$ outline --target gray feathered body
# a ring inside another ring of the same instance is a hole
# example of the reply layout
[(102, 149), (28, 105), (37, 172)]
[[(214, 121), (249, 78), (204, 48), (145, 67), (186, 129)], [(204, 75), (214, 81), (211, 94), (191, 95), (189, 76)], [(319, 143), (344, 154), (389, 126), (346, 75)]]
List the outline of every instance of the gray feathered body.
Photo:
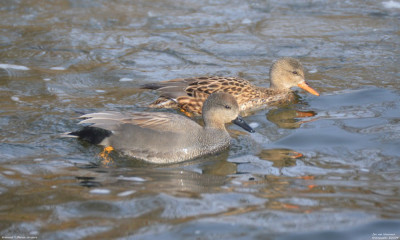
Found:
[(175, 114), (154, 112), (141, 113), (141, 112), (126, 114), (115, 112), (105, 112), (84, 115), (80, 118), (87, 118), (80, 123), (89, 123), (93, 127), (107, 130), (112, 133), (100, 142), (100, 145), (111, 146), (117, 150), (129, 156), (139, 159), (154, 163), (175, 163), (218, 152), (228, 147), (230, 143), (230, 137), (226, 130), (213, 128), (203, 127), (186, 117)]

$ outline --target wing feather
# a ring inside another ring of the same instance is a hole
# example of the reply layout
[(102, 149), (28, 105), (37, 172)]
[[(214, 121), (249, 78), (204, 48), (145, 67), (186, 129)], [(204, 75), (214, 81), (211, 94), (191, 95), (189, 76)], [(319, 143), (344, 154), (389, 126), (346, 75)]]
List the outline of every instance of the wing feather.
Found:
[(195, 129), (201, 127), (200, 125), (186, 117), (176, 114), (161, 112), (134, 112), (130, 113), (110, 112), (101, 112), (97, 113), (86, 114), (80, 117), (85, 119), (81, 121), (80, 120), (80, 124), (92, 124), (92, 126), (112, 131), (118, 130), (121, 125), (128, 124), (135, 125), (144, 128), (163, 132), (167, 132), (171, 131), (176, 132), (184, 132), (186, 128), (182, 128), (182, 125), (187, 125)]

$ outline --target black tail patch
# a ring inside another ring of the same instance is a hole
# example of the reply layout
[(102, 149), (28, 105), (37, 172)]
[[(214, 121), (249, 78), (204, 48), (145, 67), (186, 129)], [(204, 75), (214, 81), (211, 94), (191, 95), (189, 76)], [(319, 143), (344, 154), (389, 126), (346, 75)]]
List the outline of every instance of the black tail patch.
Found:
[(141, 89), (145, 89), (156, 90), (162, 87), (164, 87), (157, 83), (148, 83), (150, 84), (145, 84), (140, 86)]
[(112, 133), (111, 131), (95, 127), (94, 127), (87, 126), (82, 129), (74, 132), (69, 133), (69, 135), (77, 136), (78, 138), (86, 141), (93, 144), (100, 144), (105, 138), (110, 136)]

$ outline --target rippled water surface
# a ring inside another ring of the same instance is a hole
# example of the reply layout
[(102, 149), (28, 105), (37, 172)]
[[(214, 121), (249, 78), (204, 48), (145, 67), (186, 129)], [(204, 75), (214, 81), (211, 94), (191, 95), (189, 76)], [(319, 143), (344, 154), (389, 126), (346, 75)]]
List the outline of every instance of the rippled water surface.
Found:
[[(244, 1), (240, 0), (190, 1), (80, 1), (76, 0), (32, 1), (6, 0), (0, 2), (0, 127), (0, 233), (2, 238), (33, 237), (44, 239), (376, 239), (400, 239), (400, 76), (400, 1)], [(156, 92), (139, 90), (141, 84), (181, 77), (212, 75), (241, 76), (260, 86), (268, 86), (269, 67), (274, 60), (285, 56), (295, 57), (301, 60), (307, 70), (306, 79), (322, 96), (316, 97), (296, 89), (299, 99), (296, 103), (256, 112), (245, 119), (255, 127), (255, 134), (239, 132), (237, 127), (229, 126), (233, 139), (231, 149), (216, 155), (174, 166), (153, 166), (113, 153), (109, 165), (102, 162), (98, 155), (103, 149), (72, 139), (59, 138), (61, 134), (78, 128), (76, 117), (84, 113), (107, 110), (128, 111), (155, 111), (145, 106), (158, 97)]]

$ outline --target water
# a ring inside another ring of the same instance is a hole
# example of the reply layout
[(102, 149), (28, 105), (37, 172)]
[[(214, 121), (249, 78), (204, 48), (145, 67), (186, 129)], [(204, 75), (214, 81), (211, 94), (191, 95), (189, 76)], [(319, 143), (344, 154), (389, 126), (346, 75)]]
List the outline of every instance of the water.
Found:
[[(400, 149), (400, 117), (399, 58), (400, 54), (399, 1), (190, 1), (1, 1), (0, 6), (1, 31), (0, 38), (0, 141), (0, 233), (3, 238), (34, 237), (41, 239), (361, 239), (398, 239), (400, 235)], [(322, 94), (319, 98), (298, 90), (299, 102), (287, 106), (259, 111), (245, 118), (256, 128), (256, 134), (243, 134), (234, 126), (230, 126), (233, 138), (231, 149), (217, 155), (181, 164), (160, 167), (146, 164), (112, 153), (113, 163), (104, 166), (98, 156), (102, 149), (71, 139), (59, 138), (61, 134), (78, 128), (76, 118), (83, 113), (106, 110), (129, 111), (135, 110), (152, 111), (145, 106), (157, 97), (156, 93), (137, 89), (140, 84), (182, 77), (209, 75), (241, 76), (260, 86), (265, 86), (271, 62), (282, 56), (299, 57), (307, 70), (306, 80)], [(299, 112), (307, 113), (305, 118)]]

